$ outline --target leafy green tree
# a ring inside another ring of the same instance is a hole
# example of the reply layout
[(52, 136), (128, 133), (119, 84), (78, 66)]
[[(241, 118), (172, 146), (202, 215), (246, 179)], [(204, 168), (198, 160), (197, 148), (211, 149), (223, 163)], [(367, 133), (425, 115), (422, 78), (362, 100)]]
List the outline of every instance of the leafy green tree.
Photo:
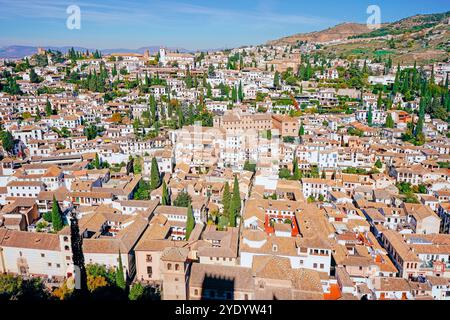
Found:
[(375, 163), (375, 167), (379, 169), (383, 168), (381, 167), (383, 166), (381, 161), (379, 160), (381, 159), (377, 159), (377, 161)]
[(177, 197), (174, 201), (173, 205), (177, 207), (188, 207), (192, 200), (191, 196), (186, 192), (183, 191), (179, 193)]
[(141, 179), (139, 182), (138, 187), (135, 193), (134, 194), (134, 199), (137, 200), (150, 200), (150, 191), (152, 190), (149, 183)]
[(279, 178), (282, 179), (289, 179), (291, 178), (291, 174), (290, 170), (289, 170), (286, 168), (281, 168), (279, 171)]
[(116, 272), (115, 268), (110, 268), (108, 269), (105, 265), (95, 264), (90, 264), (86, 265), (86, 272), (88, 276), (97, 277), (104, 277), (110, 286), (115, 285), (116, 279)]
[(37, 278), (24, 279), (20, 276), (17, 276), (9, 274), (0, 274), (0, 301), (8, 300), (39, 301), (45, 300), (49, 299), (49, 293), (46, 289), (41, 279)]
[(186, 232), (186, 240), (189, 240), (189, 238), (195, 226), (195, 219), (194, 217), (192, 208), (191, 203), (188, 204), (187, 213)]
[(395, 126), (394, 120), (393, 119), (391, 113), (388, 113), (387, 118), (386, 116), (385, 127), (388, 128), (394, 128)]
[(137, 282), (131, 287), (129, 295), (129, 300), (133, 301), (140, 300), (142, 297), (144, 293), (145, 289), (142, 285), (141, 283)]
[(150, 187), (153, 190), (157, 189), (160, 186), (161, 182), (161, 178), (158, 166), (157, 161), (155, 157), (152, 158), (151, 167)]
[(37, 106), (35, 116), (35, 121), (38, 122), (41, 120), (41, 115), (40, 110)]
[(8, 152), (12, 152), (15, 144), (14, 142), (14, 138), (11, 133), (10, 131), (2, 131), (0, 133), (3, 149)]
[(244, 165), (244, 166), (243, 170), (248, 171), (255, 173), (256, 171), (256, 165), (255, 163), (251, 163), (248, 161), (246, 161)]
[(39, 77), (36, 73), (33, 67), (32, 69), (31, 67), (29, 77), (30, 78), (30, 82), (33, 83), (37, 83), (41, 82)]
[(53, 195), (52, 214), (52, 222), (53, 230), (56, 232), (58, 232), (63, 229), (64, 224), (63, 221), (62, 216), (62, 212), (56, 199), (55, 195)]

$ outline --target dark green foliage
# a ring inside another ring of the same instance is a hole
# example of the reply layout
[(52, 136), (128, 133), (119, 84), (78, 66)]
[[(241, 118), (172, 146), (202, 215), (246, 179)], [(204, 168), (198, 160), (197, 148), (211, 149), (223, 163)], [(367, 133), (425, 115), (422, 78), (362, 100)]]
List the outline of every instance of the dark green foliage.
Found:
[(386, 118), (385, 127), (388, 128), (394, 128), (395, 126), (395, 124), (391, 114), (389, 112)]
[(41, 279), (37, 278), (24, 279), (20, 276), (16, 276), (8, 274), (0, 274), (0, 302), (9, 300), (30, 301), (46, 300), (50, 298), (49, 293), (46, 289)]
[(8, 152), (12, 152), (15, 144), (14, 141), (14, 139), (10, 131), (1, 131), (0, 134), (0, 136), (2, 144), (4, 150)]
[(251, 163), (248, 161), (246, 161), (244, 165), (244, 168), (243, 168), (245, 171), (249, 171), (255, 173), (256, 171), (256, 165), (255, 163)]
[(191, 204), (189, 202), (187, 212), (186, 232), (186, 237), (185, 235), (186, 240), (189, 240), (189, 238), (195, 226), (195, 221)]
[(165, 180), (163, 180), (162, 187), (162, 195), (161, 204), (164, 205), (170, 205), (170, 200), (168, 191), (167, 186)]
[(228, 182), (226, 182), (224, 188), (222, 199), (223, 209), (223, 215), (228, 217), (230, 214), (231, 196), (231, 195)]
[(235, 175), (234, 181), (232, 199), (231, 197), (230, 210), (230, 216), (229, 218), (231, 227), (236, 227), (236, 219), (239, 215), (241, 210), (241, 199), (240, 195), (239, 184), (236, 176)]
[(150, 185), (151, 184), (141, 179), (139, 182), (138, 187), (134, 194), (134, 199), (137, 200), (150, 200), (150, 193), (152, 190)]
[(124, 273), (122, 259), (120, 251), (119, 250), (118, 261), (118, 266), (116, 270), (116, 286), (124, 290), (126, 289), (126, 281)]
[(56, 232), (61, 231), (64, 226), (64, 224), (62, 216), (62, 212), (56, 199), (54, 195), (53, 194), (52, 214), (52, 222), (53, 230)]
[(375, 163), (375, 167), (379, 169), (383, 168), (381, 167), (383, 166), (381, 161), (379, 160), (381, 159), (377, 159)]
[(161, 176), (159, 170), (159, 169), (156, 158), (153, 157), (152, 159), (151, 166), (150, 188), (153, 190), (157, 189), (161, 184)]
[(188, 207), (192, 200), (191, 196), (186, 192), (182, 191), (183, 192), (180, 192), (175, 200), (174, 199), (173, 206), (180, 207)]

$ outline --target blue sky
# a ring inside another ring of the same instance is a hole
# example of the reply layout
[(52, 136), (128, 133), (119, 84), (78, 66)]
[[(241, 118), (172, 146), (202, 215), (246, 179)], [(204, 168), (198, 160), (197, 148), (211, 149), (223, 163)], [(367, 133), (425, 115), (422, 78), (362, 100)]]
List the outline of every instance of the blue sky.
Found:
[[(130, 0), (126, 1), (110, 0), (101, 1), (97, 0), (0, 0), (0, 46), (16, 44), (21, 45), (62, 46), (69, 45), (103, 49), (110, 48), (135, 48), (152, 45), (176, 46), (191, 49), (219, 48), (264, 43), (269, 40), (296, 33), (320, 30), (344, 22), (365, 22), (368, 16), (366, 12), (368, 5), (375, 4), (381, 7), (382, 22), (394, 21), (418, 13), (436, 13), (450, 10), (450, 0), (371, 0), (201, 0)], [(67, 13), (66, 8), (73, 3), (81, 8), (81, 30), (70, 30), (66, 28)]]

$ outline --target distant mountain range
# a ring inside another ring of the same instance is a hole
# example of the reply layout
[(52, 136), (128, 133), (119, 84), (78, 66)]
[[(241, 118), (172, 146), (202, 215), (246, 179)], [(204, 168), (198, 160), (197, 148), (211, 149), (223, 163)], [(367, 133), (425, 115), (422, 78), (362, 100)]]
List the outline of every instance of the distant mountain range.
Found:
[(346, 39), (350, 37), (370, 32), (370, 30), (365, 24), (349, 23), (343, 23), (336, 26), (329, 28), (325, 30), (308, 33), (303, 33), (297, 34), (268, 42), (269, 45), (284, 45), (288, 44), (295, 45), (298, 41), (317, 42), (328, 42), (338, 40)]
[(302, 33), (267, 42), (270, 45), (280, 45), (295, 44), (300, 41), (304, 41), (320, 43), (351, 39), (363, 38), (367, 39), (390, 35), (395, 36), (408, 33), (415, 33), (425, 29), (433, 28), (438, 26), (447, 24), (450, 18), (450, 10), (449, 12), (432, 14), (421, 14), (405, 18), (395, 22), (382, 24), (380, 29), (374, 30), (370, 30), (366, 24), (350, 23), (343, 23), (325, 30), (308, 33)]
[[(29, 46), (11, 45), (11, 46), (0, 47), (0, 58), (21, 58), (32, 55), (37, 53), (37, 46)], [(148, 49), (151, 54), (157, 52), (161, 46), (150, 46), (146, 47), (143, 47), (136, 49), (119, 48), (111, 49), (99, 49), (103, 54), (118, 53), (138, 53), (142, 54)], [(43, 46), (43, 48), (53, 50), (57, 50), (65, 53), (72, 48), (71, 46), (64, 46), (60, 47), (50, 46)], [(171, 47), (167, 48), (171, 51), (177, 51), (185, 53), (188, 52), (195, 52), (195, 50), (189, 50), (182, 48)], [(85, 52), (87, 49), (91, 52), (97, 50), (92, 48), (78, 47), (73, 47), (76, 50)]]

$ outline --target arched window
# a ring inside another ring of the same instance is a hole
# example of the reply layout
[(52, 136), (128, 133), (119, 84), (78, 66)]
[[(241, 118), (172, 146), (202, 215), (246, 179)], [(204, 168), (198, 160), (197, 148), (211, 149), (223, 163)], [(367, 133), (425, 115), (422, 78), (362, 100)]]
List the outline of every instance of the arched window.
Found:
[(178, 265), (180, 264), (175, 264), (175, 270), (178, 271), (180, 266)]
[(170, 270), (172, 269), (172, 264), (170, 263), (167, 264), (167, 269)]

